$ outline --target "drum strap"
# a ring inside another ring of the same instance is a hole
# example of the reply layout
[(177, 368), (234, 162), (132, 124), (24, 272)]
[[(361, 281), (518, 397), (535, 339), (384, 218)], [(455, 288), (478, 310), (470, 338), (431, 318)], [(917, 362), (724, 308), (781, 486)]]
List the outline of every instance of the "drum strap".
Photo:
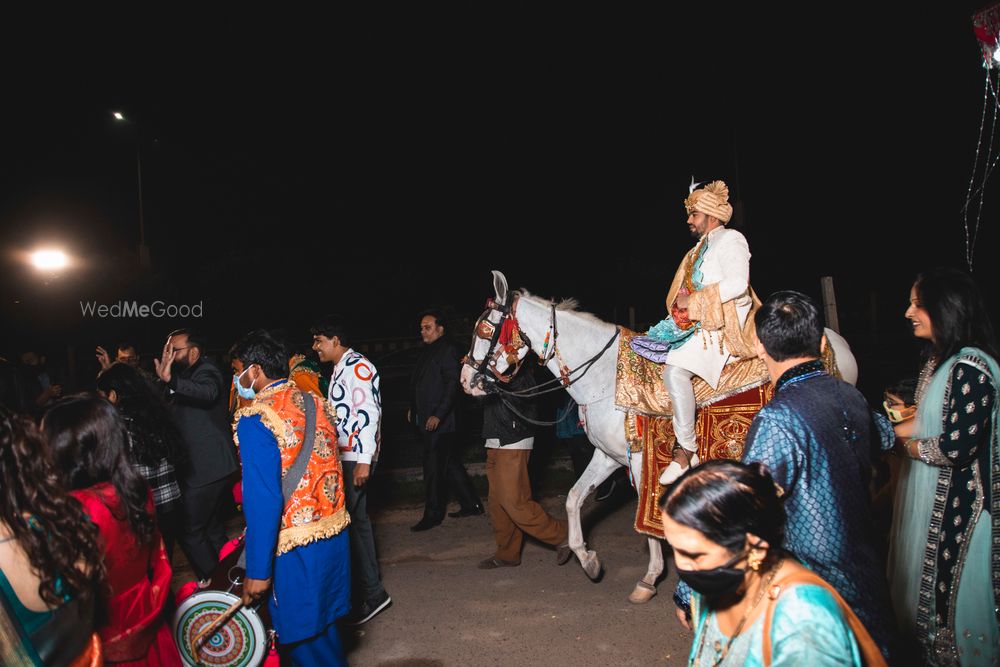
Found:
[[(284, 503), (286, 506), (293, 493), (300, 483), (305, 472), (313, 449), (316, 431), (316, 405), (311, 392), (300, 392), (303, 399), (305, 417), (304, 442), (292, 465), (288, 470), (282, 481), (282, 492)], [(237, 563), (238, 567), (245, 569), (246, 565), (246, 549), (241, 552)]]
[(312, 394), (308, 392), (299, 392), (303, 399), (306, 421), (304, 435), (304, 442), (295, 460), (282, 481), (282, 491), (284, 503), (287, 505), (293, 493), (300, 483), (305, 472), (313, 449), (316, 429), (316, 406)]

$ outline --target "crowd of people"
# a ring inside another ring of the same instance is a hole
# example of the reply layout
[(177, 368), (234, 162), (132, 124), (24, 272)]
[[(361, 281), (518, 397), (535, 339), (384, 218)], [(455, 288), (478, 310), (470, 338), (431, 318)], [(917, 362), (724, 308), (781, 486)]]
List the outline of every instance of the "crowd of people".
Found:
[[(381, 580), (372, 524), (367, 514), (369, 480), (380, 456), (382, 407), (379, 373), (371, 361), (352, 348), (347, 324), (336, 315), (320, 319), (309, 331), (318, 362), (332, 364), (330, 377), (322, 377), (319, 364), (297, 353), (280, 337), (259, 329), (243, 336), (228, 351), (233, 377), (228, 383), (199, 333), (188, 328), (170, 332), (151, 372), (141, 366), (135, 343), (121, 342), (114, 358), (101, 346), (95, 352), (101, 368), (92, 391), (63, 397), (59, 384), (37, 381), (44, 356), (27, 353), (20, 368), (3, 362), (2, 451), (5, 497), (0, 537), (0, 580), (3, 627), (19, 638), (16, 646), (0, 643), (1, 664), (69, 664), (75, 660), (154, 665), (181, 664), (169, 617), (176, 603), (170, 598), (174, 547), (179, 545), (198, 580), (195, 590), (209, 586), (227, 544), (226, 521), (230, 489), (245, 518), (245, 577), (240, 591), (246, 604), (265, 602), (283, 654), (294, 664), (346, 664), (336, 624), (361, 625), (392, 605)], [(441, 315), (432, 311), (420, 318), (425, 349), (411, 380), (411, 414), (425, 443), (426, 511), (415, 532), (441, 523), (451, 487), (462, 503), (454, 518), (484, 514), (484, 508), (458, 457), (455, 420), (460, 352), (445, 336)]]
[[(696, 244), (681, 263), (667, 299), (669, 316), (632, 344), (637, 353), (664, 364), (663, 380), (674, 404), (675, 457), (663, 474), (659, 508), (680, 581), (674, 597), (679, 623), (693, 632), (689, 664), (994, 665), (1000, 656), (1000, 443), (996, 338), (982, 296), (969, 275), (938, 268), (917, 276), (905, 316), (927, 349), (920, 377), (887, 387), (884, 403), (873, 411), (859, 391), (836, 376), (822, 359), (827, 340), (815, 302), (801, 293), (781, 290), (760, 301), (749, 286), (749, 248), (743, 235), (726, 227), (732, 212), (725, 183), (712, 182), (684, 200)], [(230, 348), (231, 380), (208, 355), (204, 338), (190, 328), (171, 332), (150, 370), (142, 368), (134, 342), (95, 351), (101, 367), (92, 392), (69, 395), (44, 370), (44, 357), (33, 351), (22, 359), (26, 374), (0, 363), (0, 644), (1, 664), (181, 664), (169, 619), (175, 545), (183, 551), (202, 588), (208, 585), (227, 540), (225, 521), (233, 492), (245, 518), (243, 602), (266, 605), (283, 655), (295, 665), (346, 664), (337, 623), (364, 624), (392, 605), (379, 569), (367, 498), (381, 448), (382, 395), (378, 370), (354, 345), (347, 321), (329, 315), (309, 329), (318, 362), (332, 367), (329, 375), (274, 334), (260, 329), (245, 334)], [(424, 444), (425, 505), (414, 532), (431, 530), (444, 520), (451, 495), (460, 503), (453, 519), (488, 513), (497, 549), (477, 566), (489, 569), (519, 566), (525, 533), (567, 554), (567, 521), (549, 514), (532, 497), (528, 474), (536, 409), (529, 398), (483, 398), (488, 498), (485, 509), (458, 456), (455, 417), (461, 351), (447, 338), (442, 314), (430, 310), (419, 318), (424, 348), (410, 383), (410, 419)], [(726, 362), (750, 356), (763, 360), (775, 394), (750, 425), (741, 460), (699, 461), (691, 378), (698, 376), (714, 387)], [(511, 393), (531, 388), (530, 373), (508, 377)], [(560, 425), (560, 438), (580, 438), (580, 427), (573, 418)], [(896, 487), (893, 499), (872, 492), (888, 479)], [(879, 530), (880, 504), (888, 506), (885, 530)], [(569, 402), (561, 414), (578, 414)]]
[[(906, 313), (916, 337), (927, 341), (927, 358), (914, 394), (906, 396), (910, 381), (886, 389), (885, 420), (871, 412), (860, 393), (824, 370), (820, 357), (822, 334), (815, 306), (803, 295), (789, 291), (770, 296), (755, 313), (759, 352), (774, 383), (775, 396), (753, 420), (741, 462), (712, 461), (688, 468), (664, 493), (659, 504), (681, 582), (675, 598), (680, 622), (696, 632), (690, 660), (696, 664), (915, 664), (960, 665), (994, 664), (1000, 652), (998, 629), (1000, 564), (995, 556), (998, 450), (996, 393), (999, 376), (994, 335), (980, 293), (967, 274), (943, 268), (921, 274), (915, 281)], [(871, 511), (870, 483), (874, 460), (885, 449), (900, 458), (887, 557)]]
[[(985, 302), (970, 275), (945, 267), (917, 275), (905, 314), (915, 337), (925, 342), (926, 359), (917, 381), (901, 381), (886, 389), (883, 414), (871, 410), (860, 392), (833, 374), (822, 358), (827, 341), (815, 302), (797, 291), (776, 292), (760, 303), (749, 284), (749, 252), (745, 238), (724, 226), (732, 212), (725, 184), (714, 182), (685, 199), (689, 227), (698, 242), (683, 260), (666, 303), (671, 314), (632, 345), (638, 354), (664, 363), (664, 383), (674, 402), (675, 457), (660, 479), (666, 487), (659, 504), (681, 582), (675, 595), (679, 622), (695, 632), (690, 664), (882, 664), (991, 665), (1000, 660), (1000, 527), (997, 523), (1000, 482), (997, 345)], [(752, 420), (740, 462), (697, 461), (690, 379), (696, 375), (715, 387), (720, 358), (747, 356), (740, 347), (749, 342), (766, 367), (775, 395)], [(872, 473), (890, 450), (898, 458), (888, 540), (879, 531), (872, 495)]]

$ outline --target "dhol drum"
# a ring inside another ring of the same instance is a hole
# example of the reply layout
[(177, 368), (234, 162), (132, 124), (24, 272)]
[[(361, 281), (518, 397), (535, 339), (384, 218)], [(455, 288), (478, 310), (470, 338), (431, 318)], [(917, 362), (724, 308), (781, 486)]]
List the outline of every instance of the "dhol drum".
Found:
[(180, 604), (174, 616), (174, 637), (183, 661), (188, 666), (206, 665), (214, 667), (257, 667), (263, 663), (274, 640), (274, 634), (271, 629), (266, 599), (250, 606), (242, 606), (212, 634), (202, 638), (198, 648), (192, 653), (192, 642), (241, 598), (244, 570), (237, 561), (245, 546), (241, 535), (238, 545), (225, 556), (213, 572), (209, 588), (195, 592)]
[(214, 590), (202, 590), (193, 594), (181, 603), (174, 616), (174, 637), (182, 659), (186, 665), (209, 665), (215, 667), (256, 667), (264, 661), (270, 642), (270, 637), (257, 611), (252, 607), (241, 607), (220, 627), (212, 634), (203, 640), (196, 651), (196, 656), (192, 654), (192, 643), (199, 634), (227, 611), (240, 598), (232, 593)]

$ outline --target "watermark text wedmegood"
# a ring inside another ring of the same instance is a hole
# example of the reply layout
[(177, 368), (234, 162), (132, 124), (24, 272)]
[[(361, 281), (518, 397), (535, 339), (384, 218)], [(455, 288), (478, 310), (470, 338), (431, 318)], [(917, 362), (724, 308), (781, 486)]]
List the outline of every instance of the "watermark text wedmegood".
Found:
[(158, 300), (148, 304), (142, 304), (134, 301), (121, 301), (111, 304), (99, 304), (95, 302), (80, 302), (81, 312), (84, 317), (115, 318), (135, 318), (190, 317), (201, 318), (203, 313), (203, 304), (200, 300), (197, 304), (168, 304), (162, 301)]

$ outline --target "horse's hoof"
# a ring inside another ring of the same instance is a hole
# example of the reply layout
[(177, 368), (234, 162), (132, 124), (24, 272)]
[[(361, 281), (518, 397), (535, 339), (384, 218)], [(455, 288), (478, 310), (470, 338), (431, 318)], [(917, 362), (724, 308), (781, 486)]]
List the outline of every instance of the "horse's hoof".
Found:
[(588, 551), (585, 561), (581, 564), (586, 574), (592, 581), (596, 581), (600, 578), (602, 571), (602, 566), (594, 551)]
[(652, 586), (641, 580), (637, 582), (633, 591), (629, 596), (629, 601), (634, 604), (644, 604), (653, 598), (657, 593), (655, 586)]
[(565, 565), (571, 559), (573, 552), (568, 544), (558, 545), (556, 556), (556, 561), (559, 566)]

